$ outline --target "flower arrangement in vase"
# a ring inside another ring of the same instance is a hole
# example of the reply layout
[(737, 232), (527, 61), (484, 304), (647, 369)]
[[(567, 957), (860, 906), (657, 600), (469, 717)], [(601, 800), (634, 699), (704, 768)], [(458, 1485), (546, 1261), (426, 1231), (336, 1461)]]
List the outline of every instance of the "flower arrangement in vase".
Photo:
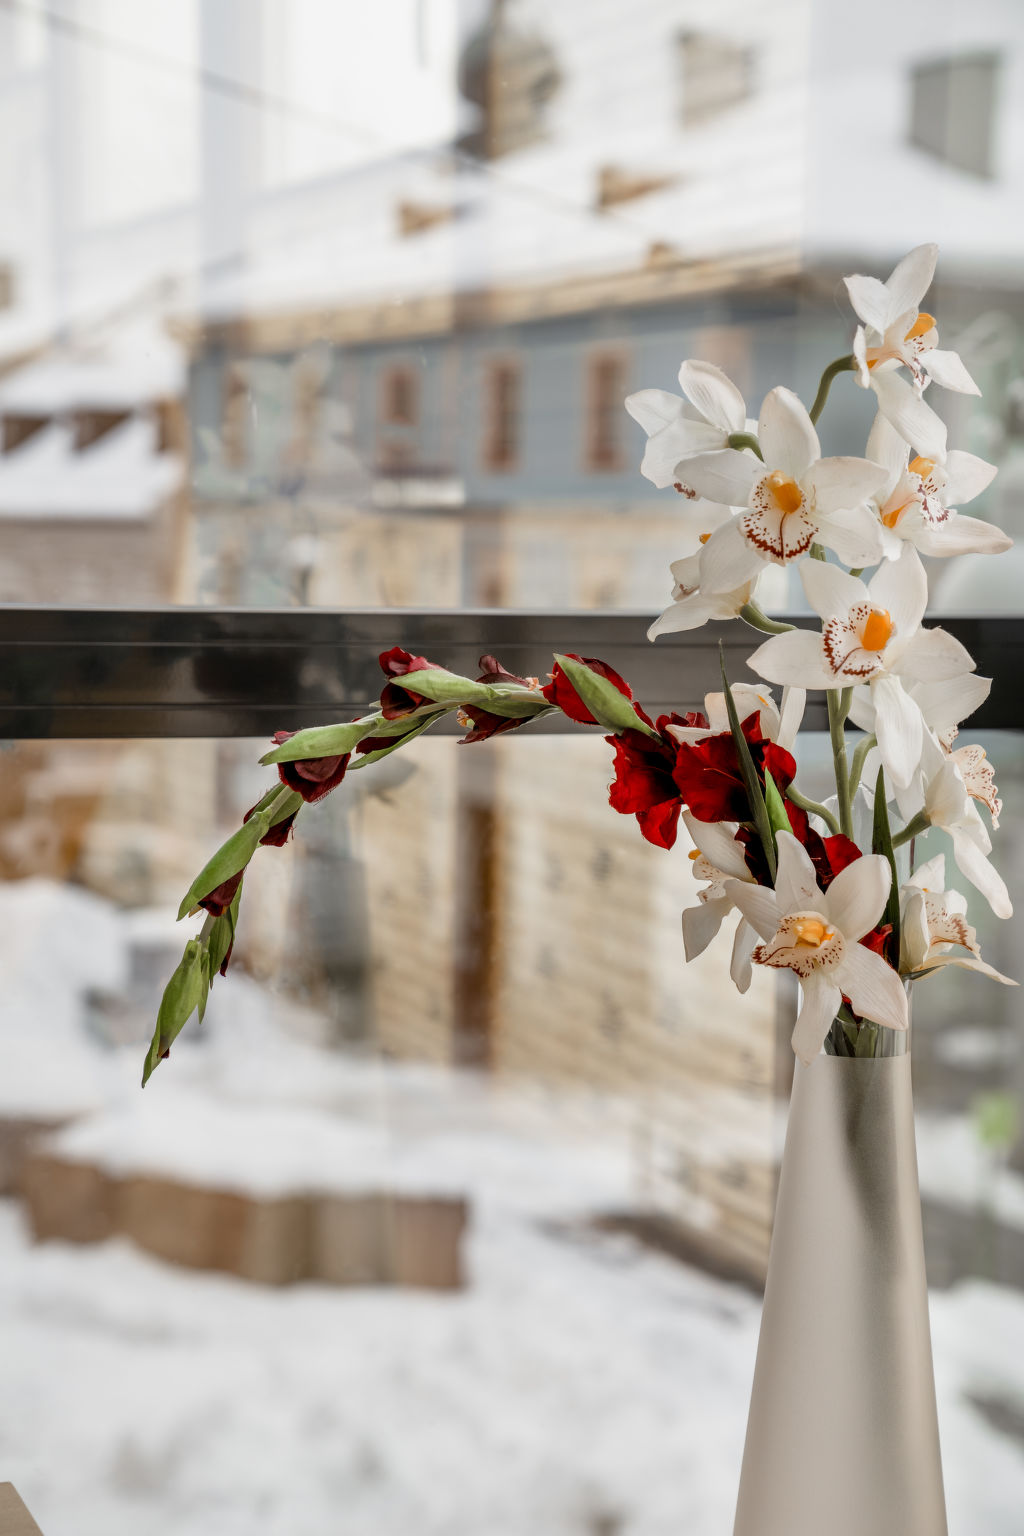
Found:
[[(942, 853), (914, 867), (915, 842), (934, 827), (948, 833), (956, 868), (1002, 918), (1012, 911), (979, 804), (997, 827), (1000, 805), (992, 768), (980, 746), (957, 746), (958, 725), (983, 702), (990, 686), (956, 638), (923, 622), (929, 589), (922, 560), (1009, 548), (1001, 530), (959, 511), (991, 481), (995, 467), (947, 444), (947, 428), (925, 398), (927, 386), (979, 393), (958, 355), (939, 348), (935, 318), (919, 308), (933, 280), (937, 249), (925, 244), (903, 258), (886, 282), (858, 274), (845, 281), (859, 323), (851, 352), (826, 366), (810, 409), (785, 386), (771, 389), (752, 422), (738, 388), (711, 362), (685, 360), (678, 375), (683, 397), (655, 388), (632, 394), (625, 405), (649, 436), (641, 470), (659, 488), (673, 487), (705, 523), (698, 547), (673, 565), (673, 599), (649, 636), (740, 618), (761, 635), (748, 663), (759, 683), (723, 683), (701, 712), (651, 718), (615, 669), (592, 657), (557, 655), (547, 684), (511, 673), (489, 655), (471, 679), (396, 647), (379, 657), (385, 679), (378, 705), (356, 720), (277, 735), (263, 760), (279, 778), (202, 870), (183, 899), (179, 916), (205, 913), (165, 991), (142, 1079), (147, 1080), (230, 962), (246, 868), (259, 847), (284, 845), (303, 809), (454, 713), (472, 744), (521, 728), (555, 710), (583, 726), (601, 726), (614, 753), (610, 806), (634, 817), (647, 841), (669, 850), (686, 824), (698, 901), (682, 914), (686, 958), (693, 959), (734, 915), (731, 975), (742, 992), (757, 965), (794, 971), (801, 991), (793, 1038), (797, 1067), (736, 1528), (737, 1536), (866, 1531), (876, 1536), (937, 1536), (945, 1527), (928, 1328), (907, 1049), (910, 989), (952, 964), (1009, 982), (983, 961), (962, 893), (948, 887)], [(816, 425), (841, 374), (875, 396), (876, 414), (863, 456), (822, 456)], [(836, 793), (821, 804), (801, 792), (793, 751), (808, 689), (826, 693)], [(761, 601), (771, 572), (795, 567), (815, 621), (807, 628), (768, 618)], [(837, 1423), (862, 1425), (875, 1448), (874, 1478), (862, 1477), (862, 1459), (843, 1455)], [(835, 1327), (836, 1288), (849, 1298), (850, 1328)]]

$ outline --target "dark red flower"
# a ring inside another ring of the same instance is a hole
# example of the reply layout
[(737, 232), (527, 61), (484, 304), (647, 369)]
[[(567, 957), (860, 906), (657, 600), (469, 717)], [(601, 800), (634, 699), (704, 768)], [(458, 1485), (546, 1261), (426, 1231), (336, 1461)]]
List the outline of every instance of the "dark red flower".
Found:
[[(736, 747), (729, 731), (709, 736), (695, 743), (680, 743), (674, 769), (674, 778), (684, 802), (697, 820), (708, 822), (727, 820), (742, 822), (753, 820)], [(741, 724), (759, 780), (763, 788), (766, 771), (771, 773), (777, 787), (783, 796), (796, 774), (795, 761), (789, 753), (765, 737), (761, 730), (759, 712), (754, 712)]]
[[(609, 792), (609, 804), (622, 814), (634, 814), (644, 837), (657, 846), (671, 849), (676, 839), (682, 799), (672, 774), (678, 744), (666, 736), (655, 739), (640, 731), (627, 730), (605, 738), (615, 750), (615, 777)], [(658, 721), (660, 728), (668, 716)]]
[(233, 951), (234, 943), (234, 935), (232, 937), (227, 950), (221, 962), (218, 973), (222, 976), (226, 976)]
[(865, 947), (884, 958), (888, 958), (887, 950), (893, 931), (891, 924), (887, 923), (877, 926), (861, 938), (859, 942)]
[[(477, 742), (517, 728), (525, 724), (528, 717), (513, 718), (500, 715), (473, 704), (464, 704), (459, 715), (467, 717), (473, 728), (459, 741), (463, 744)], [(511, 673), (492, 655), (486, 654), (478, 659), (481, 670), (478, 682), (488, 684), (512, 684), (531, 691), (536, 688), (536, 679), (527, 679)]]
[(244, 872), (244, 869), (223, 882), (201, 899), (197, 904), (215, 917), (223, 916), (229, 909), (236, 894)]
[[(385, 719), (397, 719), (413, 712), (421, 705), (430, 701), (393, 681), (388, 681), (380, 696), (381, 711)], [(407, 676), (415, 671), (437, 670), (434, 663), (421, 656), (417, 656), (397, 646), (380, 654), (379, 661), (383, 671), (389, 679)]]
[[(260, 846), (271, 846), (280, 847), (285, 845), (292, 831), (298, 809), (290, 815), (275, 823), (260, 840)], [(255, 814), (257, 807), (253, 806), (244, 814), (243, 823), (247, 822)]]
[[(579, 723), (588, 724), (598, 723), (581, 699), (560, 665), (556, 661), (550, 682), (542, 690), (545, 699), (560, 710), (569, 718)], [(583, 657), (570, 653), (568, 659), (582, 663), (596, 674), (612, 683), (622, 696), (632, 703), (638, 714), (649, 725), (649, 719), (635, 702), (630, 687), (614, 669), (598, 659)]]
[[(341, 755), (277, 763), (280, 781), (299, 794), (306, 803), (313, 803), (321, 799), (342, 782), (352, 754), (348, 753)], [(297, 733), (286, 731), (277, 731), (272, 738), (275, 745), (281, 745)]]

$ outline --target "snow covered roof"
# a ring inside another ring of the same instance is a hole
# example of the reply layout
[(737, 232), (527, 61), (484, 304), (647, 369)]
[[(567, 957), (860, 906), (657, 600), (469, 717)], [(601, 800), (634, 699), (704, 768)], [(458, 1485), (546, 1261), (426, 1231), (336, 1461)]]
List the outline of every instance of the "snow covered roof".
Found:
[(85, 451), (74, 450), (74, 428), (65, 421), (55, 421), (13, 451), (0, 457), (0, 518), (99, 518), (117, 520), (142, 519), (152, 514), (181, 483), (185, 467), (179, 455), (157, 452), (155, 423), (134, 418), (114, 429)]

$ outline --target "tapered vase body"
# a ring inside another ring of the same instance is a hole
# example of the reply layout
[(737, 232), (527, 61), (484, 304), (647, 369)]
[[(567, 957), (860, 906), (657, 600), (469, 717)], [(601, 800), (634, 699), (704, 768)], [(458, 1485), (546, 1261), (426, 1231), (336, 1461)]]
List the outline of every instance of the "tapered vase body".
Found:
[(810, 1067), (797, 1066), (783, 1159), (735, 1525), (734, 1536), (947, 1536), (931, 1348), (911, 1085), (910, 1054), (885, 1058), (818, 1057)]

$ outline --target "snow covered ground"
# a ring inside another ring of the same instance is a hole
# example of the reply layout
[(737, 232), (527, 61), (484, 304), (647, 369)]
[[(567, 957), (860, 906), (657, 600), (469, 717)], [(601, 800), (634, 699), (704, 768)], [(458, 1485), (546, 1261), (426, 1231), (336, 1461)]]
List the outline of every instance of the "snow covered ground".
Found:
[[(364, 1181), (466, 1193), (472, 1204), (467, 1288), (458, 1294), (304, 1285), (280, 1291), (168, 1267), (119, 1242), (89, 1248), (29, 1244), (17, 1205), (0, 1201), (0, 1478), (15, 1481), (47, 1536), (551, 1536), (729, 1536), (760, 1311), (756, 1297), (587, 1224), (591, 1214), (639, 1204), (628, 1122), (608, 1099), (354, 1055), (321, 1052), (281, 1030), (279, 1005), (240, 975), (217, 987), (201, 1044), (182, 1041), (142, 1096), (138, 1047), (105, 1048), (84, 1027), (73, 994), (85, 985), (116, 987), (124, 974), (97, 898), (70, 891), (60, 915), (41, 886), (23, 885), (0, 935), (0, 1111), (91, 1114), (62, 1135), (66, 1150), (120, 1167), (156, 1169), (267, 1192), (299, 1182), (349, 1188)], [(1020, 1536), (1024, 1493), (1024, 1294), (973, 1282), (933, 1297), (933, 1328), (952, 1536)], [(926, 1124), (922, 1161), (945, 1186), (970, 1154), (962, 1132)], [(46, 965), (46, 943), (61, 932), (62, 964)], [(1005, 1198), (1011, 1220), (1020, 1196), (1014, 1183)]]

